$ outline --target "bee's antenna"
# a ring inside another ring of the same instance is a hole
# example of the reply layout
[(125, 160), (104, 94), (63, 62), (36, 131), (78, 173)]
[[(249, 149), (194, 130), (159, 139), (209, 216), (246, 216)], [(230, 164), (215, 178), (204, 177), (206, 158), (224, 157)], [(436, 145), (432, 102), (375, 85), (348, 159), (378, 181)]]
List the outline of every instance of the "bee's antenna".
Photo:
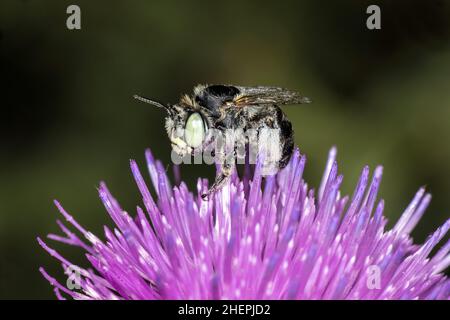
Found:
[(133, 98), (142, 102), (153, 105), (160, 108), (167, 109), (165, 110), (170, 111), (170, 109), (169, 107), (164, 105), (160, 103), (149, 99), (135, 94), (134, 96), (133, 94)]

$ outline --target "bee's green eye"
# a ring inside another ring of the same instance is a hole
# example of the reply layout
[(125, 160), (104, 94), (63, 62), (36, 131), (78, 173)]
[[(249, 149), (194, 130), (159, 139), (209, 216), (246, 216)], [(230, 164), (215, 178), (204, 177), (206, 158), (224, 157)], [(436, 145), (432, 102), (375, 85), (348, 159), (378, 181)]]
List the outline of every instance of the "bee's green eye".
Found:
[(184, 136), (185, 134), (185, 140), (187, 144), (193, 148), (197, 148), (197, 147), (201, 146), (205, 136), (205, 126), (202, 118), (199, 113), (194, 113), (189, 116), (186, 122), (185, 131)]

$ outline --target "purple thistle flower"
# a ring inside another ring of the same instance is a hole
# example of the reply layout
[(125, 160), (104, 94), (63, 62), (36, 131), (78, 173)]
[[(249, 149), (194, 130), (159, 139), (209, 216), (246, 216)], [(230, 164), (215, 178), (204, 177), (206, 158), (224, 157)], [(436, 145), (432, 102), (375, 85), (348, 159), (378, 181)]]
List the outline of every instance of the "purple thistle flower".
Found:
[[(276, 175), (262, 179), (260, 162), (256, 166), (252, 176), (247, 169), (241, 181), (235, 172), (230, 183), (211, 197), (210, 201), (203, 201), (199, 196), (209, 188), (206, 180), (199, 178), (196, 195), (191, 193), (183, 182), (172, 188), (160, 161), (155, 161), (150, 151), (146, 152), (147, 167), (159, 201), (153, 199), (135, 161), (131, 160), (131, 169), (143, 199), (144, 208), (138, 207), (134, 217), (122, 209), (102, 182), (99, 188), (100, 198), (117, 227), (113, 230), (105, 227), (105, 242), (80, 226), (55, 200), (56, 206), (67, 221), (82, 234), (87, 243), (68, 229), (62, 222), (57, 221), (66, 237), (50, 234), (48, 238), (84, 248), (92, 269), (79, 268), (79, 291), (71, 291), (40, 268), (43, 275), (54, 287), (58, 299), (64, 299), (63, 295), (78, 299), (448, 299), (450, 295), (450, 280), (442, 273), (450, 263), (450, 240), (430, 258), (430, 253), (450, 228), (450, 219), (429, 237), (423, 245), (413, 245), (410, 233), (419, 221), (432, 197), (421, 187), (392, 230), (385, 231), (386, 220), (383, 214), (384, 202), (376, 199), (382, 175), (382, 167), (377, 167), (369, 184), (369, 167), (364, 167), (352, 197), (341, 197), (339, 189), (343, 178), (337, 171), (335, 147), (330, 153), (317, 197), (302, 179), (306, 159), (296, 150), (288, 166)], [(73, 264), (38, 238), (39, 244), (62, 264), (65, 270)], [(179, 183), (179, 172), (175, 169), (175, 177)]]

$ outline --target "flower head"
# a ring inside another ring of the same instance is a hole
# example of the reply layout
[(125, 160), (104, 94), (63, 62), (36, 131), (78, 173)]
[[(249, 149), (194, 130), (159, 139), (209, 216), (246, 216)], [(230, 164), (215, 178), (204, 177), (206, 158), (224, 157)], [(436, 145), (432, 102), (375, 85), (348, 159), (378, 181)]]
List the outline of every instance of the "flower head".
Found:
[[(143, 199), (143, 208), (137, 207), (136, 214), (131, 215), (122, 209), (103, 183), (99, 187), (100, 198), (116, 226), (113, 231), (105, 227), (105, 242), (79, 225), (56, 201), (56, 206), (65, 218), (83, 237), (78, 236), (58, 220), (65, 237), (49, 234), (50, 239), (82, 247), (92, 268), (79, 268), (79, 290), (71, 291), (41, 269), (42, 274), (54, 286), (57, 297), (69, 296), (78, 299), (448, 299), (450, 295), (450, 280), (442, 273), (450, 263), (450, 240), (431, 257), (431, 252), (450, 228), (450, 218), (421, 245), (413, 244), (410, 233), (423, 215), (432, 197), (421, 187), (392, 230), (385, 230), (387, 220), (383, 215), (384, 202), (376, 198), (382, 175), (382, 167), (376, 168), (369, 184), (369, 167), (363, 169), (352, 197), (341, 196), (339, 189), (343, 178), (338, 172), (334, 147), (330, 152), (326, 168), (317, 195), (302, 179), (306, 158), (296, 150), (288, 166), (277, 174), (261, 179), (261, 161), (256, 166), (252, 175), (248, 169), (241, 179), (235, 173), (230, 182), (207, 201), (201, 200), (200, 195), (208, 189), (208, 181), (199, 178), (196, 194), (191, 193), (183, 182), (179, 183), (179, 174), (176, 169), (177, 185), (172, 187), (161, 162), (155, 161), (150, 151), (146, 152), (148, 171), (157, 196), (154, 200), (135, 161), (131, 160), (131, 169)], [(62, 263), (65, 270), (73, 264), (38, 238), (42, 247)]]

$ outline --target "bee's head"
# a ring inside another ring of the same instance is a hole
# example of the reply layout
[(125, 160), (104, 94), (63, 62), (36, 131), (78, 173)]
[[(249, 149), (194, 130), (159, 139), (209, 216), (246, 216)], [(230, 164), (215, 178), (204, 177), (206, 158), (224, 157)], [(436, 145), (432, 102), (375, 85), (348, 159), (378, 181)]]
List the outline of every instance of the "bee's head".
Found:
[(211, 126), (211, 122), (207, 114), (197, 104), (193, 102), (191, 98), (187, 96), (183, 96), (179, 104), (171, 105), (166, 105), (138, 96), (133, 96), (138, 100), (157, 106), (166, 110), (168, 114), (166, 118), (165, 127), (171, 143), (173, 151), (182, 157), (188, 154), (192, 154), (197, 149), (201, 148), (206, 143), (208, 130)]

